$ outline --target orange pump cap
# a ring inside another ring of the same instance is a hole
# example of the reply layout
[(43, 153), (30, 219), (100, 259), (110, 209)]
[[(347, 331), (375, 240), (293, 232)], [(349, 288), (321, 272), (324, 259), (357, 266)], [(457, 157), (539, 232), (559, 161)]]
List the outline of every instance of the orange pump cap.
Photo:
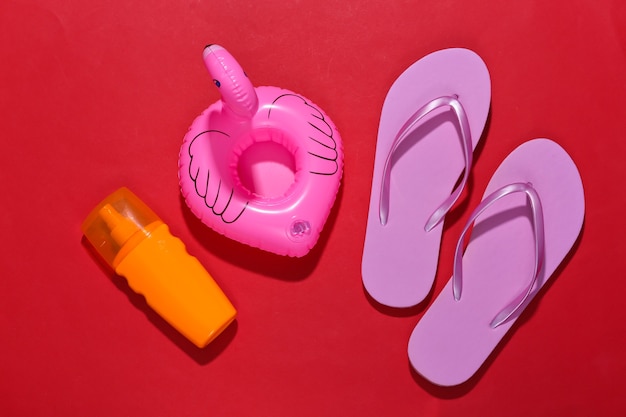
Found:
[(114, 269), (130, 251), (153, 231), (162, 222), (156, 214), (128, 189), (123, 187), (111, 194), (95, 207), (82, 224), (81, 228), (85, 236), (102, 257)]

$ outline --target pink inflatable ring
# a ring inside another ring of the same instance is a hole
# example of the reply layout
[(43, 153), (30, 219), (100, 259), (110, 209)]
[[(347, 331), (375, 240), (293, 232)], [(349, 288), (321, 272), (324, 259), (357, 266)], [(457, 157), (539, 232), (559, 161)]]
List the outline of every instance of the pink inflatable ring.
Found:
[(234, 240), (278, 254), (298, 257), (306, 255), (316, 243), (336, 197), (342, 175), (343, 161), (342, 142), (335, 126), (324, 112), (307, 99), (290, 91), (274, 87), (254, 87), (238, 63), (224, 48), (217, 45), (210, 45), (204, 48), (203, 59), (221, 95), (221, 100), (213, 104), (196, 118), (185, 136), (179, 157), (179, 177), (182, 194), (191, 210), (202, 222), (216, 231)]

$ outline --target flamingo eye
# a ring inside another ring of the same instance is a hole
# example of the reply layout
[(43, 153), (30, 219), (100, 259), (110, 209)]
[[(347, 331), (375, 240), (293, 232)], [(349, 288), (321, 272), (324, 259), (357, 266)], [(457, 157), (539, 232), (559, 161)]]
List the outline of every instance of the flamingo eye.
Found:
[(219, 80), (215, 79), (213, 79), (214, 84), (219, 88), (221, 87), (221, 84)]

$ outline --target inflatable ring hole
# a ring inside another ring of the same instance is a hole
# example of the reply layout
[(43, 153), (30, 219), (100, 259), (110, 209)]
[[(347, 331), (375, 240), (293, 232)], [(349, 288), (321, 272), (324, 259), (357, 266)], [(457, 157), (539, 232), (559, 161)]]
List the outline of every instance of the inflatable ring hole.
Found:
[(270, 140), (253, 143), (242, 152), (238, 159), (236, 168), (241, 186), (254, 196), (269, 200), (285, 196), (295, 182), (296, 174), (296, 161), (293, 153), (283, 145)]

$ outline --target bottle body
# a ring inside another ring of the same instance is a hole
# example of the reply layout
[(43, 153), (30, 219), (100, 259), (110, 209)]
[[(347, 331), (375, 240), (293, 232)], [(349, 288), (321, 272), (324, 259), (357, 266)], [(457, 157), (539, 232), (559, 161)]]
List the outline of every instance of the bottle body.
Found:
[(197, 259), (188, 253), (183, 242), (170, 234), (167, 224), (161, 224), (119, 262), (116, 272), (126, 278), (130, 287), (136, 292), (145, 296), (147, 304), (169, 323), (198, 347), (204, 347), (225, 329), (236, 317), (237, 312), (214, 280)]

